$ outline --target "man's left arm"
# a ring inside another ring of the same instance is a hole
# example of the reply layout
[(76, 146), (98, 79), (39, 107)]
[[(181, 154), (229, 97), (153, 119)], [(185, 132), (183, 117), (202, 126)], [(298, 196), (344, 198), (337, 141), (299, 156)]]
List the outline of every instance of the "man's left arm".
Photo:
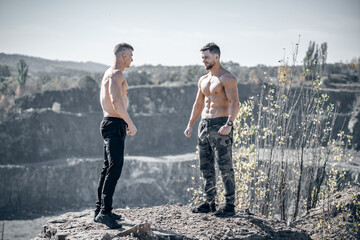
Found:
[[(222, 83), (223, 84), (225, 93), (227, 97), (230, 102), (229, 111), (228, 121), (234, 122), (239, 111), (240, 106), (239, 101), (237, 83), (237, 79), (232, 75), (226, 77)], [(219, 133), (223, 135), (228, 135), (231, 131), (232, 127), (227, 124), (226, 124), (219, 129)]]

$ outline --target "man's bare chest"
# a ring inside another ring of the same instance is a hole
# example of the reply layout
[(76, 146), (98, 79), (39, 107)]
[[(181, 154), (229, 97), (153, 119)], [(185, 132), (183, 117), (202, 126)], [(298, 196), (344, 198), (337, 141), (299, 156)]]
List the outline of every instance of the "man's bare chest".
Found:
[(222, 93), (224, 91), (220, 79), (217, 77), (213, 76), (211, 77), (207, 77), (202, 80), (200, 84), (201, 90), (205, 96), (213, 95), (215, 96)]
[(129, 88), (129, 87), (126, 81), (125, 80), (122, 84), (122, 87), (123, 95), (127, 95)]

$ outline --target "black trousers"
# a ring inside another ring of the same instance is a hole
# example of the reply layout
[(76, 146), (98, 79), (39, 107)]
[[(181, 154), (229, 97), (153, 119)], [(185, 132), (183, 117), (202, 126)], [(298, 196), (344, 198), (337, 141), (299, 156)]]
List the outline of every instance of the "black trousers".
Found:
[(113, 196), (115, 189), (116, 185), (121, 174), (124, 161), (124, 150), (126, 133), (127, 125), (125, 121), (121, 118), (109, 117), (105, 117), (102, 121), (100, 125), (100, 130), (104, 143), (104, 163), (99, 180), (98, 187), (98, 198), (96, 204), (96, 208), (101, 210), (105, 213), (110, 213), (112, 209)]

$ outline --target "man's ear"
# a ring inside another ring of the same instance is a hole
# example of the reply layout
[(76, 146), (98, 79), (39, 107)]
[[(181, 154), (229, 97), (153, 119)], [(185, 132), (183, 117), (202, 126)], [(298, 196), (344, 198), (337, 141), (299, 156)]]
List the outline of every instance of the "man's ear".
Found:
[(126, 60), (126, 53), (124, 53), (126, 52), (122, 53), (122, 59), (125, 60)]

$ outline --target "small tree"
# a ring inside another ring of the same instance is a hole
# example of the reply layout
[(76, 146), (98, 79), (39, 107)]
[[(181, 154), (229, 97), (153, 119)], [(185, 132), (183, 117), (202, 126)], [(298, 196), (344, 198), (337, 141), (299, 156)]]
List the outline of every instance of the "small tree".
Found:
[(303, 61), (304, 71), (306, 75), (306, 80), (311, 80), (315, 78), (319, 73), (316, 73), (317, 68), (317, 64), (320, 62), (321, 63), (320, 74), (324, 72), (326, 63), (327, 55), (327, 49), (328, 47), (326, 42), (322, 43), (319, 48), (318, 44), (314, 42), (310, 41), (309, 46)]
[(27, 77), (28, 70), (28, 66), (25, 61), (24, 59), (20, 59), (17, 65), (18, 70), (18, 74), (17, 79), (18, 82), (21, 87), (25, 86)]
[(326, 42), (325, 42), (323, 43), (322, 43), (320, 47), (321, 53), (321, 58), (322, 62), (321, 65), (322, 63), (321, 68), (322, 72), (324, 72), (325, 68), (326, 61), (327, 57), (327, 49), (328, 47)]
[(310, 41), (308, 48), (308, 49), (304, 58), (303, 62), (304, 68), (304, 72), (307, 73), (311, 71), (312, 71), (312, 69), (313, 61), (312, 61), (315, 50), (315, 42)]

